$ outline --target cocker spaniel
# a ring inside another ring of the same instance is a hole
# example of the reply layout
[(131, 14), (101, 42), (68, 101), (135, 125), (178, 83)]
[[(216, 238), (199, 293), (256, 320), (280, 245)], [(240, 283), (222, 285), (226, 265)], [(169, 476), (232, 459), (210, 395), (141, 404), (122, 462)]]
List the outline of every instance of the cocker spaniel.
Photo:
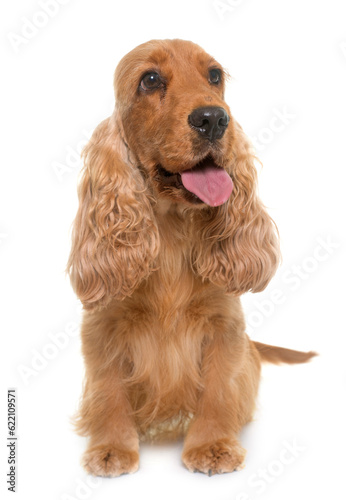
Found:
[(136, 471), (139, 465), (139, 439), (185, 436), (182, 460), (189, 470), (212, 474), (232, 471), (242, 467), (246, 453), (236, 438), (240, 430), (252, 418), (260, 375), (261, 360), (295, 363), (307, 361), (313, 355), (252, 342), (245, 333), (245, 323), (239, 296), (247, 291), (258, 292), (264, 289), (274, 274), (279, 261), (279, 248), (276, 228), (257, 195), (254, 157), (247, 139), (224, 100), (226, 73), (219, 63), (193, 42), (176, 39), (150, 41), (134, 49), (123, 58), (116, 69), (114, 80), (116, 103), (114, 113), (97, 127), (83, 154), (85, 163), (79, 188), (79, 208), (74, 225), (72, 247), (68, 267), (73, 287), (84, 306), (82, 341), (86, 370), (85, 388), (76, 422), (78, 431), (91, 439), (82, 463), (89, 473), (102, 476), (113, 476)]

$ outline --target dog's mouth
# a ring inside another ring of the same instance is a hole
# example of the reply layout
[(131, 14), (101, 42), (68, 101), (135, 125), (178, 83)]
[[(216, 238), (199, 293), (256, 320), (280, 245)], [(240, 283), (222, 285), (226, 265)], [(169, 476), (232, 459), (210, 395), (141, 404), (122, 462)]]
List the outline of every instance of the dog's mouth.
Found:
[(174, 188), (182, 192), (186, 201), (196, 204), (203, 203), (213, 207), (219, 206), (225, 203), (229, 198), (233, 189), (233, 183), (231, 178), (224, 168), (217, 165), (212, 157), (208, 156), (196, 164), (193, 168), (177, 173), (170, 172), (161, 165), (157, 166), (157, 172), (160, 183), (164, 191), (168, 191)]

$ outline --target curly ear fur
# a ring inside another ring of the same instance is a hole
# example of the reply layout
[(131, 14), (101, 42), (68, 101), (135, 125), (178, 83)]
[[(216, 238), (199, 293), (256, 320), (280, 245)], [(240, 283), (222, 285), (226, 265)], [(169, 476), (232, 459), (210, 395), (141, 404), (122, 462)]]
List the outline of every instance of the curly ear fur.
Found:
[(158, 230), (152, 208), (152, 198), (138, 169), (130, 161), (126, 147), (120, 136), (115, 115), (98, 125), (83, 154), (85, 164), (79, 188), (79, 208), (74, 224), (72, 239), (72, 248), (68, 264), (68, 269), (73, 287), (86, 309), (107, 305), (112, 298), (122, 299), (131, 294), (141, 281), (149, 276), (159, 249)]
[(233, 140), (233, 156), (231, 160), (231, 174), (234, 184), (234, 190), (228, 203), (214, 209), (209, 209), (207, 214), (203, 211), (195, 211), (195, 225), (198, 236), (192, 255), (192, 259), (195, 271), (201, 276), (237, 295), (250, 291), (258, 292), (264, 289), (274, 274), (280, 261), (280, 255), (277, 228), (257, 196), (257, 174), (250, 146), (240, 126), (236, 122)]

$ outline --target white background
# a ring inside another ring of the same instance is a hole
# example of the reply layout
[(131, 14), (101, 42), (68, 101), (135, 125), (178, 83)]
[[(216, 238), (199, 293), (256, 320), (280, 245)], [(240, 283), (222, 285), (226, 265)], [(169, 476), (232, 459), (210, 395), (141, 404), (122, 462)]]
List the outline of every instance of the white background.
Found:
[[(18, 409), (18, 470), (16, 499), (52, 499), (189, 498), (226, 500), (335, 498), (345, 494), (345, 303), (345, 233), (346, 9), (343, 1), (304, 0), (219, 0), (226, 8), (222, 14), (211, 0), (140, 1), (68, 0), (47, 17), (42, 16), (44, 0), (2, 2), (1, 13), (1, 125), (0, 244), (1, 287), (0, 495), (12, 498), (6, 490), (7, 457), (6, 440), (6, 394), (9, 387), (17, 387)], [(233, 77), (226, 94), (233, 114), (256, 144), (263, 167), (260, 173), (260, 194), (280, 229), (283, 259), (281, 268), (265, 293), (243, 297), (251, 337), (260, 341), (304, 350), (317, 349), (321, 356), (305, 366), (265, 367), (255, 421), (244, 429), (241, 440), (248, 451), (246, 468), (240, 472), (211, 477), (189, 473), (180, 462), (182, 442), (166, 446), (142, 445), (140, 471), (120, 478), (91, 481), (78, 464), (86, 441), (74, 434), (69, 419), (76, 409), (81, 390), (83, 369), (78, 331), (81, 310), (64, 273), (70, 242), (69, 230), (77, 208), (78, 152), (93, 128), (113, 110), (112, 76), (117, 63), (126, 52), (151, 38), (183, 38), (197, 42), (225, 66)], [(31, 38), (13, 42), (26, 28), (28, 21), (43, 25), (31, 33)], [(283, 451), (288, 444), (298, 447), (294, 455)], [(64, 166), (66, 170), (59, 179), (56, 165)], [(274, 118), (281, 113), (287, 117), (281, 122)], [(60, 347), (52, 348), (53, 336)]]

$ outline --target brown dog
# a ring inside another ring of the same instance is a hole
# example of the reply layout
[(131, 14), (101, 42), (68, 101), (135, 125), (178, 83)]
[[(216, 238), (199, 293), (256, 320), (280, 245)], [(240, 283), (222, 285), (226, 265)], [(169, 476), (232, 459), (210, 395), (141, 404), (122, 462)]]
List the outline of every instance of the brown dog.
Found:
[(113, 115), (98, 126), (84, 152), (85, 166), (79, 189), (80, 206), (75, 220), (69, 270), (73, 286), (85, 309), (82, 331), (83, 352), (86, 366), (86, 382), (77, 424), (78, 432), (91, 438), (83, 460), (86, 470), (95, 475), (112, 476), (137, 471), (139, 460), (139, 437), (166, 437), (186, 433), (182, 460), (187, 468), (211, 474), (232, 471), (243, 466), (245, 451), (238, 443), (237, 435), (244, 424), (252, 419), (259, 380), (261, 358), (274, 362), (304, 362), (314, 355), (264, 345), (250, 340), (245, 332), (245, 323), (239, 296), (248, 291), (257, 292), (264, 289), (276, 270), (279, 260), (279, 248), (276, 228), (257, 196), (254, 158), (247, 140), (224, 100), (226, 74), (221, 65), (194, 43), (180, 40), (154, 40), (137, 47), (121, 60), (115, 73), (116, 106)]

